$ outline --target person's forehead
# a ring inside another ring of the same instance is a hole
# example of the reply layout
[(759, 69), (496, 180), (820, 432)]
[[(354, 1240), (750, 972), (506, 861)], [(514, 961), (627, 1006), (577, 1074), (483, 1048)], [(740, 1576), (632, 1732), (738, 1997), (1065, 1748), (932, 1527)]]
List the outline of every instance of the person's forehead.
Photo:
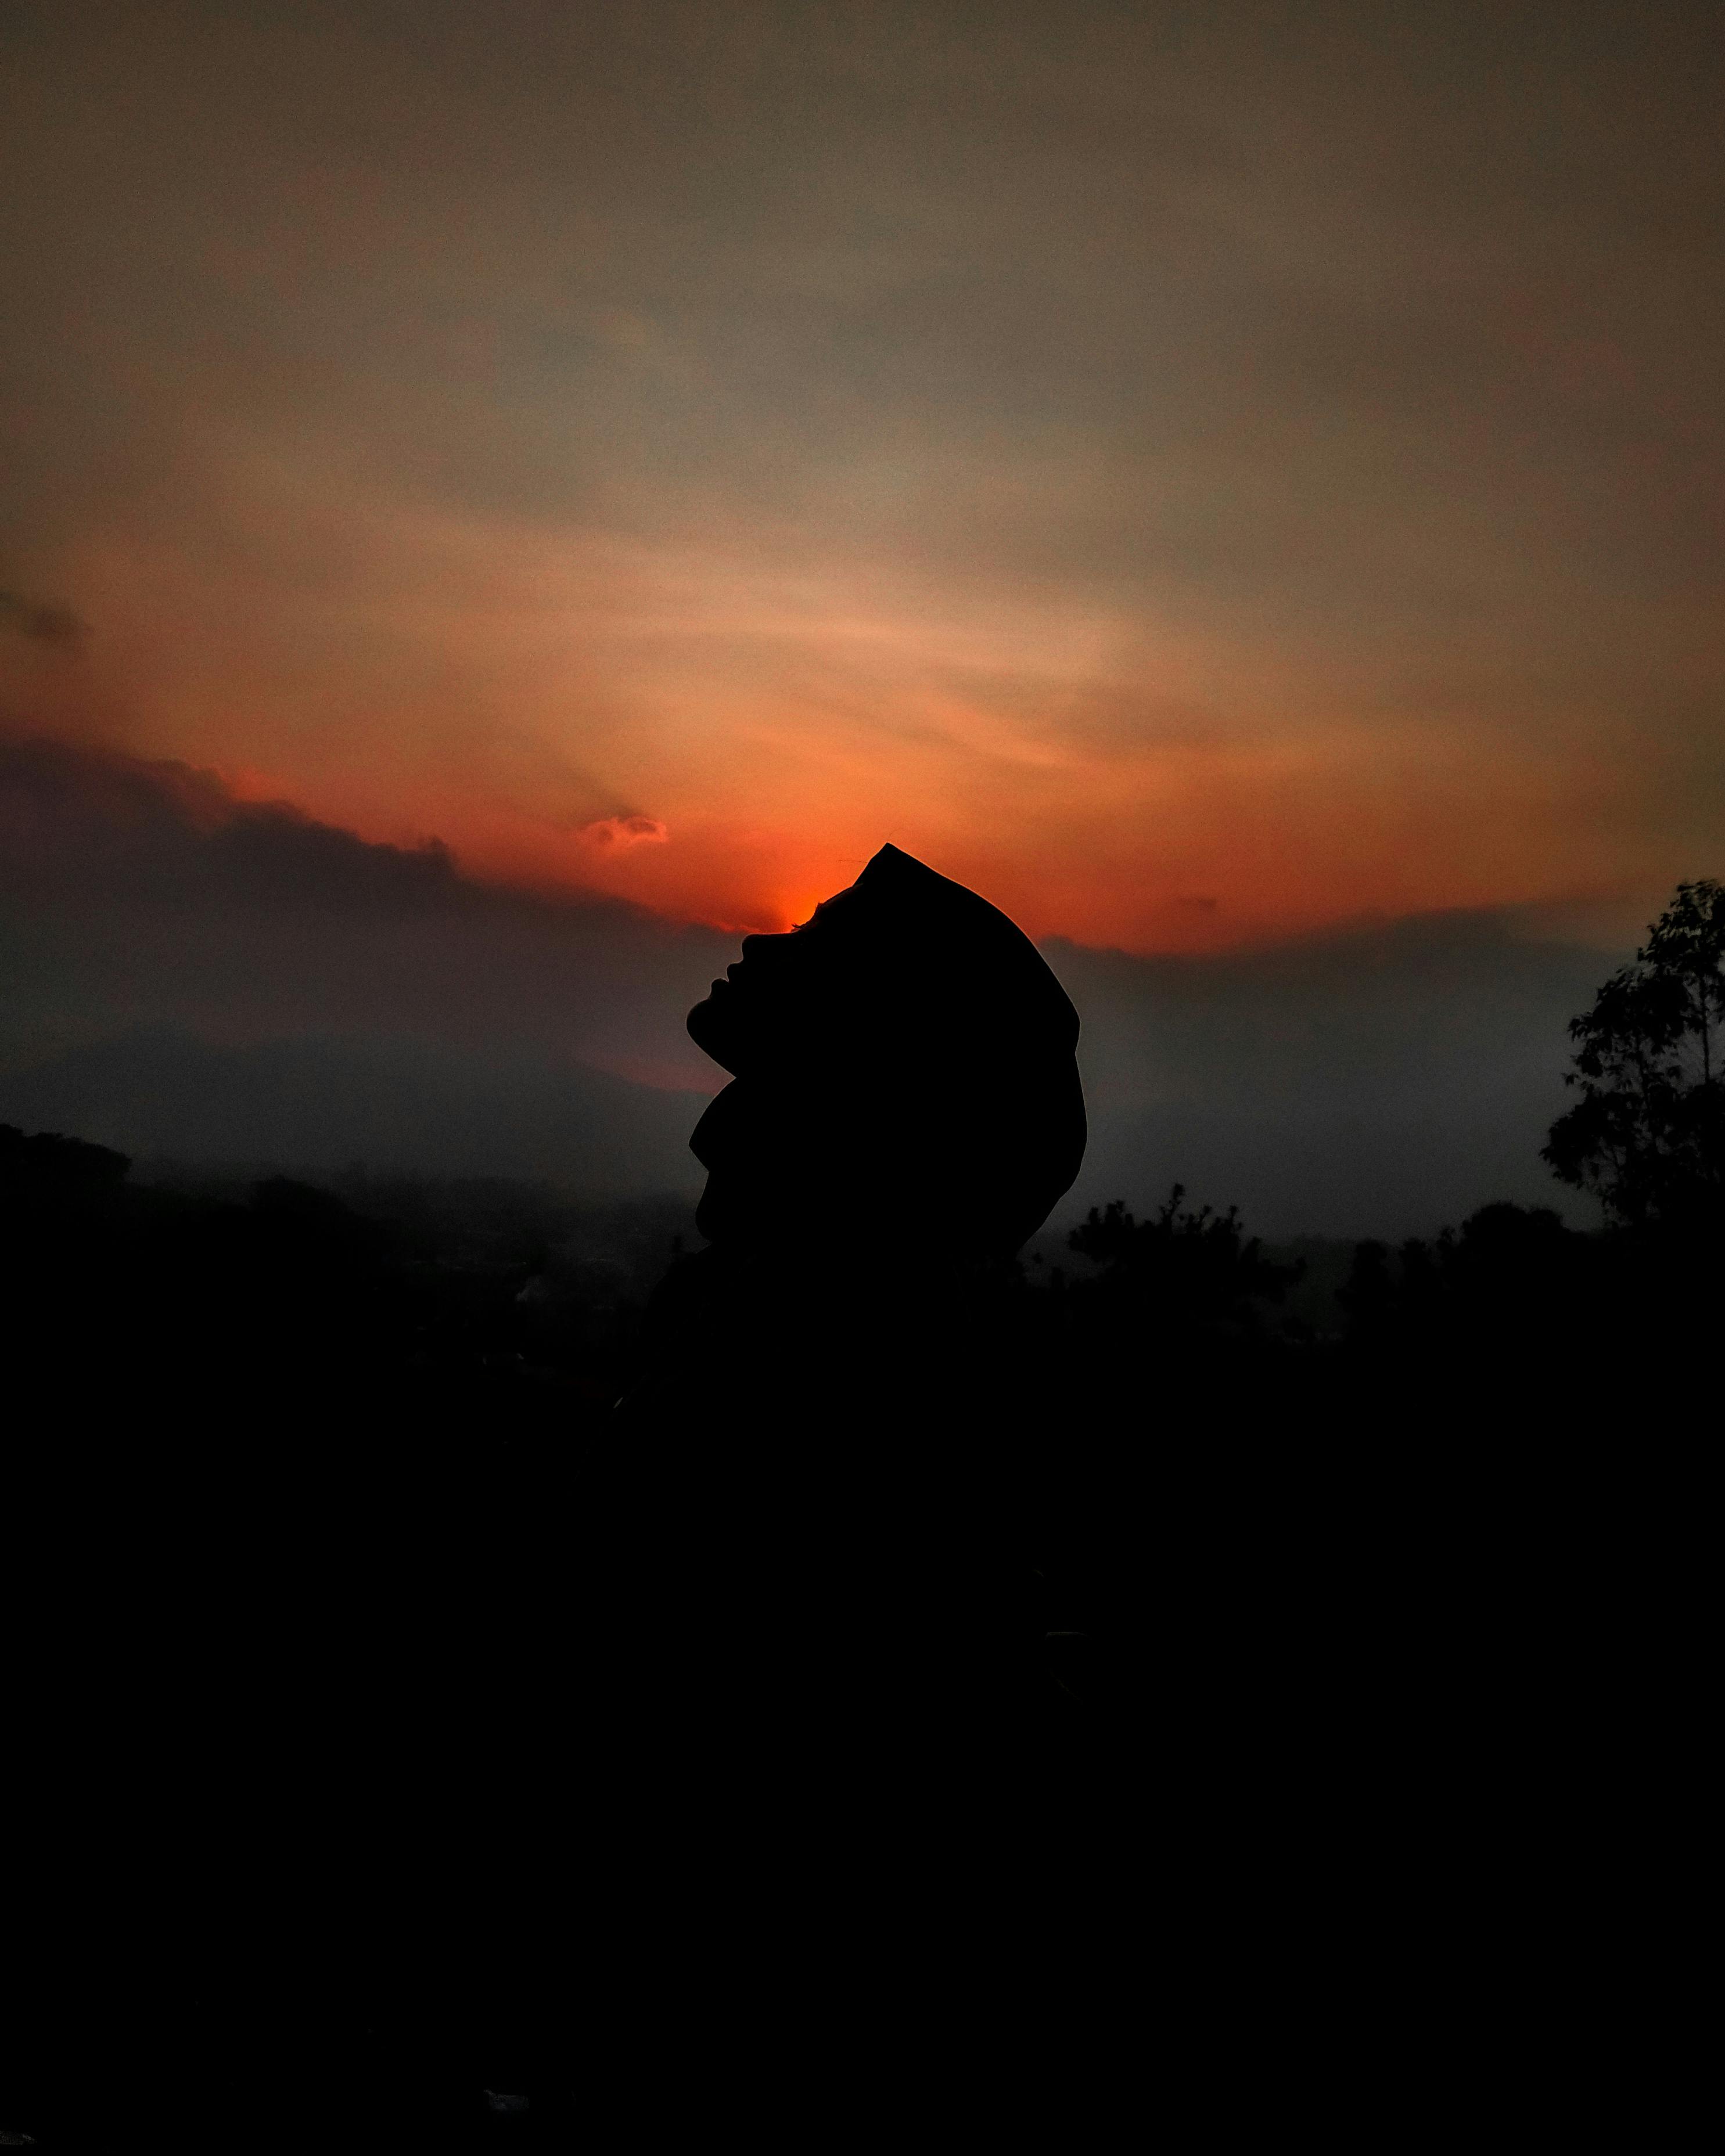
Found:
[(809, 919), (793, 932), (804, 933), (815, 927), (831, 925), (836, 917), (847, 924), (856, 913), (859, 894), (854, 886), (845, 889), (819, 902)]

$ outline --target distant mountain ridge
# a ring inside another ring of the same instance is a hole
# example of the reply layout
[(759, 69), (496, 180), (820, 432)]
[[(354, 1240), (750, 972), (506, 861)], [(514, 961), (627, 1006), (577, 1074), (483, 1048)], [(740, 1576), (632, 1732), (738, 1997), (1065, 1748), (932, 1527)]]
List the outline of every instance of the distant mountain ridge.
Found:
[(67, 1132), (146, 1159), (164, 1157), (193, 1164), (242, 1162), (328, 1173), (361, 1161), (378, 1173), (550, 1178), (595, 1198), (696, 1188), (701, 1173), (686, 1143), (706, 1096), (656, 1089), (547, 1053), (479, 1050), (415, 1040), (300, 1036), (234, 1046), (214, 1044), (182, 1030), (150, 1027), (61, 1052), (32, 1066), (0, 1075), (0, 1122)]

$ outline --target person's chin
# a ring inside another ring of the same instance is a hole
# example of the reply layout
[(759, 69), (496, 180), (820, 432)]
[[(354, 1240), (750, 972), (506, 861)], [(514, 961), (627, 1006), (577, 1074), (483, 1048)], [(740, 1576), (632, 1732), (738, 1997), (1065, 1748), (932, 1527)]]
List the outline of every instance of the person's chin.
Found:
[(686, 1030), (696, 1045), (724, 1067), (731, 1068), (727, 1055), (727, 1028), (724, 1014), (711, 994), (691, 1008), (685, 1021)]

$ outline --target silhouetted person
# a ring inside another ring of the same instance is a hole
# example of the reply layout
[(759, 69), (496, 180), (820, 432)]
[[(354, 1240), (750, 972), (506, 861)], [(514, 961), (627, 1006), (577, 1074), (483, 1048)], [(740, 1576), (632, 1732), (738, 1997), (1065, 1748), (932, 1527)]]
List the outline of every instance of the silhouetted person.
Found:
[(912, 1226), (939, 1251), (958, 1260), (1012, 1255), (1040, 1225), (1078, 1172), (1086, 1129), (1074, 1056), (1079, 1023), (1069, 999), (1030, 941), (999, 909), (889, 844), (873, 858), (853, 886), (823, 903), (808, 924), (787, 934), (747, 937), (742, 959), (689, 1015), (691, 1037), (735, 1077), (700, 1122), (691, 1143), (710, 1174), (697, 1224), (713, 1243), (781, 1265), (804, 1260), (875, 1262), (902, 1243)]
[(720, 1937), (778, 1938), (788, 1980), (772, 1990), (773, 2053), (753, 2069), (768, 2084), (828, 2026), (869, 2025), (868, 1996), (902, 1998), (932, 1968), (952, 1971), (944, 2018), (1014, 1974), (1048, 1890), (1028, 1851), (1051, 1832), (1036, 1783), (1045, 1762), (1090, 1797), (1046, 1664), (1024, 1462), (1039, 1430), (1011, 1337), (1026, 1300), (1010, 1262), (1076, 1175), (1086, 1136), (1072, 1005), (1030, 941), (993, 906), (889, 845), (793, 933), (756, 936), (689, 1019), (691, 1037), (732, 1075), (691, 1141), (709, 1175), (697, 1221), (711, 1247), (675, 1268), (655, 1305), (649, 1373), (617, 1418), (634, 1520), (606, 1553), (617, 1614), (610, 1666), (623, 1676), (624, 1775), (639, 1776), (627, 1833), (653, 1817), (652, 1851), (686, 1852), (683, 1898)]
[(999, 1306), (1009, 1262), (1075, 1178), (1086, 1141), (1073, 1007), (1030, 941), (996, 907), (889, 845), (801, 929), (745, 938), (742, 958), (690, 1016), (691, 1035), (734, 1076), (701, 1118), (691, 1143), (709, 1172), (697, 1222), (712, 1247), (675, 1270), (652, 1312), (651, 1369), (618, 1418), (640, 1537), (666, 1554), (654, 1576), (661, 1650), (696, 1713), (722, 1695), (726, 1713), (816, 1714), (847, 1700), (947, 1707), (997, 1690), (1034, 1629), (1018, 1520), (1021, 1437), (999, 1337)]
[(889, 845), (800, 929), (744, 939), (742, 958), (689, 1016), (691, 1036), (734, 1077), (700, 1120), (691, 1144), (709, 1173), (696, 1222), (713, 1247), (680, 1270), (660, 1299), (656, 1365), (635, 1405), (657, 1399), (680, 1414), (755, 1425), (813, 1411), (828, 1436), (891, 1400), (906, 1383), (947, 1382), (962, 1351), (965, 1304), (978, 1281), (1012, 1257), (1075, 1178), (1086, 1135), (1075, 1052), (1079, 1023), (1068, 998), (1029, 940), (998, 908)]

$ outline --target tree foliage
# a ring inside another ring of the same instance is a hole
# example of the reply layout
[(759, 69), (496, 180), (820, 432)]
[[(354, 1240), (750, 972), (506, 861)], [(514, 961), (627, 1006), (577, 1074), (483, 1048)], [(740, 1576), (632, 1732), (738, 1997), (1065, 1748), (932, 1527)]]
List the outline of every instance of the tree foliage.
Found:
[(1707, 880), (1682, 883), (1635, 957), (1601, 986), (1591, 1009), (1571, 1020), (1574, 1067), (1565, 1081), (1581, 1097), (1553, 1127), (1543, 1156), (1563, 1181), (1599, 1195), (1610, 1216), (1625, 1225), (1669, 1222), (1714, 1212), (1725, 1188), (1725, 884)]
[(1186, 1207), (1184, 1187), (1177, 1183), (1155, 1214), (1140, 1221), (1120, 1200), (1091, 1211), (1068, 1238), (1070, 1248), (1097, 1267), (1095, 1286), (1110, 1302), (1129, 1302), (1154, 1312), (1162, 1321), (1255, 1328), (1262, 1303), (1280, 1301), (1301, 1268), (1275, 1263), (1263, 1254), (1259, 1240), (1245, 1238), (1236, 1208), (1219, 1214), (1207, 1205), (1194, 1210)]

